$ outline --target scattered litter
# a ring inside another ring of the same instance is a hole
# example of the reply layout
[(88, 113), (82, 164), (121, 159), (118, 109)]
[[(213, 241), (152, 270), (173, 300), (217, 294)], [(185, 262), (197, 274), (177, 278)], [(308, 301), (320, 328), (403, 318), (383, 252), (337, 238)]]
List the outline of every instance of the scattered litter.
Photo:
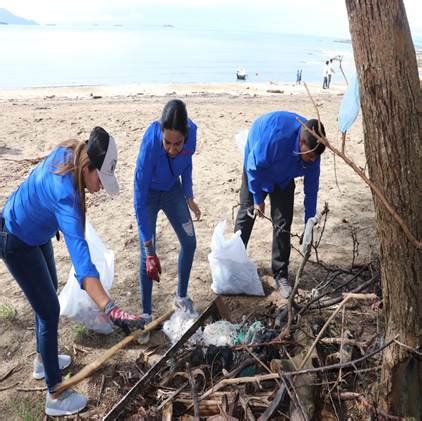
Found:
[[(165, 322), (163, 326), (163, 331), (173, 344), (177, 342), (183, 335), (192, 325), (196, 321), (197, 314), (193, 313), (186, 312), (179, 310), (174, 312), (170, 319)], [(200, 327), (195, 334), (190, 337), (189, 343), (193, 345), (202, 341), (202, 330)]]
[(225, 320), (221, 320), (214, 323), (208, 325), (204, 328), (203, 337), (203, 341), (205, 346), (213, 345), (216, 346), (222, 346), (233, 345), (240, 325), (231, 323)]

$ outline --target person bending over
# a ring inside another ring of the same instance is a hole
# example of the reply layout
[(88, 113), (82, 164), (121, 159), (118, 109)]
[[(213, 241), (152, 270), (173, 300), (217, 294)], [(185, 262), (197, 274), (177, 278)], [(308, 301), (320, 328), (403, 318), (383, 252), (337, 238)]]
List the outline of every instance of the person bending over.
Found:
[(290, 232), (293, 215), (294, 200), (295, 178), (304, 176), (304, 194), (305, 222), (316, 214), (317, 196), (319, 186), (320, 164), (320, 156), (326, 148), (322, 143), (318, 143), (317, 138), (303, 127), (302, 123), (308, 128), (315, 131), (318, 135), (326, 136), (324, 126), (315, 119), (308, 120), (300, 115), (283, 111), (267, 113), (255, 120), (250, 129), (245, 147), (243, 172), (240, 193), (240, 205), (235, 224), (235, 232), (240, 230), (242, 239), (246, 247), (250, 238), (256, 215), (263, 217), (265, 213), (265, 197), (269, 195), (271, 207), (271, 217), (273, 224), (272, 255), (272, 269), (276, 284), (282, 296), (288, 298), (292, 290), (288, 277), (288, 267), (291, 247), (290, 240)]

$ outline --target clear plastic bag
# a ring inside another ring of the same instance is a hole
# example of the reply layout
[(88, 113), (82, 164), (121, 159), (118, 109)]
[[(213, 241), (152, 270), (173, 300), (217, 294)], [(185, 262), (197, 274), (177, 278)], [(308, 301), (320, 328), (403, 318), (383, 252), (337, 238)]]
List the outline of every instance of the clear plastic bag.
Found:
[(249, 131), (249, 129), (244, 129), (242, 130), (236, 134), (235, 138), (235, 142), (238, 149), (242, 156), (242, 158), (244, 157), (244, 153), (248, 137)]
[[(60, 309), (60, 315), (67, 317), (98, 333), (109, 334), (113, 331), (113, 326), (106, 314), (99, 309), (95, 303), (81, 287), (75, 276), (75, 271), (72, 265), (69, 273), (68, 280), (66, 284), (59, 295)], [(100, 279), (103, 286), (107, 293), (112, 285), (114, 274), (114, 254), (112, 250), (107, 249), (94, 229), (88, 221), (86, 223), (86, 238), (89, 248), (92, 261), (95, 265), (100, 275)]]
[(226, 225), (226, 221), (222, 221), (216, 227), (212, 237), (211, 248), (211, 252), (208, 256), (213, 281), (211, 287), (213, 291), (217, 294), (233, 295), (240, 294), (260, 296), (264, 296), (263, 288), (257, 272), (256, 264), (251, 261), (247, 255), (246, 250), (240, 235), (240, 231), (236, 232), (228, 241), (224, 237), (224, 232)]
[(340, 131), (344, 133), (350, 128), (356, 119), (358, 115), (360, 107), (360, 102), (359, 83), (356, 73), (352, 78), (350, 83), (344, 96), (341, 102), (339, 114), (338, 119), (338, 126)]

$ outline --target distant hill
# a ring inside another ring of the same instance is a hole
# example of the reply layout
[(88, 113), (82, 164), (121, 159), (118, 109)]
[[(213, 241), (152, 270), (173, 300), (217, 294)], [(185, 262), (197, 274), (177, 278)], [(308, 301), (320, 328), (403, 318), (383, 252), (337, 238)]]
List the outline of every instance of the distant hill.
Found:
[(32, 20), (30, 20), (17, 16), (5, 9), (4, 8), (0, 8), (0, 22), (7, 24), (29, 25), (38, 25), (38, 23)]

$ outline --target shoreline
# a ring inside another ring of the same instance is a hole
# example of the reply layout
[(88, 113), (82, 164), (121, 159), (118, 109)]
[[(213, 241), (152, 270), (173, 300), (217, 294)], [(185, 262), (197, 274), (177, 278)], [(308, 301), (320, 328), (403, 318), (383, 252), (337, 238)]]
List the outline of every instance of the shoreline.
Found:
[[(303, 83), (299, 85), (286, 82), (249, 82), (220, 83), (209, 83), (205, 84), (193, 83), (155, 84), (117, 85), (89, 85), (46, 87), (36, 87), (0, 90), (0, 100), (23, 99), (45, 99), (60, 98), (83, 99), (96, 99), (118, 97), (164, 96), (175, 95), (183, 96), (192, 95), (205, 95), (209, 94), (222, 95), (270, 96), (279, 95), (294, 95), (307, 94)], [(311, 93), (345, 94), (346, 84), (333, 82), (329, 90), (322, 90), (322, 83), (306, 83)]]

